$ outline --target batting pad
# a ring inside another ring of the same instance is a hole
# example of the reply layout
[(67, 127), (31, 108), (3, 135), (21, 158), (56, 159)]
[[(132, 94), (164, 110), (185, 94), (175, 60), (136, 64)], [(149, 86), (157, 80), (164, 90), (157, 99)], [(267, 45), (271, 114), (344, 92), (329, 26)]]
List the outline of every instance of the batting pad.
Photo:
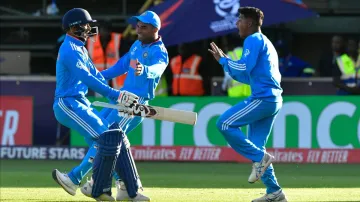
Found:
[(123, 134), (122, 130), (118, 129), (110, 129), (102, 134), (98, 140), (98, 150), (94, 160), (93, 167), (93, 173), (92, 177), (94, 181), (92, 192), (92, 196), (95, 198), (99, 197), (102, 193), (107, 193), (111, 195), (112, 175), (115, 165), (116, 161), (121, 150), (121, 146), (122, 142)]
[(131, 151), (130, 144), (125, 134), (123, 134), (122, 144), (121, 147), (121, 151), (118, 157), (115, 169), (116, 172), (121, 178), (124, 182), (125, 183), (128, 194), (131, 198), (137, 197), (138, 189), (143, 187), (142, 186), (133, 157)]

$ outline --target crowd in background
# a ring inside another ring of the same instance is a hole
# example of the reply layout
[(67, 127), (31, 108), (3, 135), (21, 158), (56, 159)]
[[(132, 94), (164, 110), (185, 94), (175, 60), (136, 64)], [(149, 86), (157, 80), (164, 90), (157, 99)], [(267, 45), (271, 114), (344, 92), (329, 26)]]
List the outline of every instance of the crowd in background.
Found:
[[(221, 47), (226, 54), (234, 60), (240, 60), (242, 53), (243, 40), (235, 33), (225, 36), (168, 47), (170, 62), (158, 87), (158, 96), (199, 96), (211, 94), (211, 81), (213, 77), (225, 77), (222, 86), (222, 90), (233, 97), (250, 95), (251, 91), (249, 86), (238, 83), (228, 76), (211, 56), (207, 51), (209, 42), (214, 40)], [(316, 77), (332, 77), (334, 80), (334, 85), (338, 87), (343, 73), (339, 58), (344, 55), (348, 55), (354, 63), (355, 66), (359, 66), (359, 64), (360, 43), (359, 39), (353, 38), (346, 38), (340, 35), (334, 35), (319, 59), (316, 66), (311, 65), (306, 61), (292, 53), (289, 46), (289, 41), (283, 39), (271, 40), (277, 50), (279, 58), (279, 69), (283, 78)], [(119, 57), (127, 53), (132, 44), (136, 39), (136, 35), (130, 35), (127, 37), (122, 37), (121, 33), (114, 32), (111, 21), (104, 21), (99, 23), (99, 36), (96, 40), (98, 44), (97, 50), (101, 52), (95, 57), (103, 57), (100, 61), (93, 56), (96, 65), (100, 71), (110, 67), (117, 59), (109, 63), (109, 61), (114, 56), (113, 51), (118, 52)], [(121, 87), (122, 83), (126, 76), (116, 81), (110, 82), (110, 86)], [(120, 42), (116, 50), (112, 50), (114, 41), (115, 34), (118, 34)], [(54, 58), (56, 58), (57, 51), (62, 42), (64, 35), (58, 40), (54, 53)], [(181, 74), (189, 74), (192, 70), (195, 77), (191, 78), (182, 78)], [(87, 47), (92, 54), (93, 45), (89, 46), (92, 40), (89, 40)], [(357, 90), (346, 93), (339, 91), (339, 94), (356, 94)], [(108, 57), (107, 65), (100, 64), (105, 62)]]
[[(159, 85), (157, 95), (168, 96), (194, 96), (211, 95), (212, 81), (213, 77), (223, 77), (222, 87), (222, 91), (229, 96), (247, 96), (251, 94), (251, 90), (248, 86), (235, 81), (225, 73), (217, 62), (208, 54), (209, 42), (214, 41), (230, 57), (234, 60), (240, 60), (242, 53), (242, 41), (236, 33), (225, 36), (193, 42), (176, 46), (167, 47), (169, 53), (170, 63), (163, 76)], [(267, 27), (263, 31), (273, 43), (278, 52), (279, 58), (279, 70), (284, 78), (315, 77), (333, 77), (333, 85), (340, 89), (338, 94), (359, 94), (358, 86), (359, 86), (358, 78), (360, 62), (359, 56), (360, 42), (360, 35), (358, 37), (350, 37), (339, 35), (334, 35), (331, 40), (329, 38), (327, 46), (319, 45), (322, 54), (316, 53), (310, 48), (306, 52), (307, 55), (318, 55), (315, 61), (311, 61), (303, 55), (299, 55), (297, 51), (297, 47), (292, 46), (292, 39), (288, 37), (281, 37), (281, 34), (277, 36), (267, 33)], [(91, 50), (89, 51), (99, 70), (107, 69), (124, 54), (129, 51), (129, 48), (136, 39), (136, 34), (133, 32), (124, 37), (123, 33), (126, 28), (114, 26), (110, 19), (109, 21), (99, 21), (99, 37), (96, 43), (88, 42), (86, 47)], [(37, 12), (33, 15), (54, 15), (58, 14), (58, 9), (55, 1), (51, 1), (46, 8), (46, 13)], [(46, 69), (42, 70), (39, 64), (45, 61), (40, 61), (37, 63), (33, 62), (32, 66), (36, 67), (40, 72), (47, 72), (53, 76), (55, 72), (55, 65), (53, 60), (52, 62), (53, 66)], [(55, 61), (57, 56), (57, 51), (62, 42), (64, 35), (59, 37), (52, 55)], [(120, 88), (126, 76), (123, 77), (109, 83), (111, 86)], [(163, 0), (155, 0), (152, 5), (157, 5), (163, 2)], [(192, 87), (193, 91), (185, 90), (188, 86)], [(21, 41), (16, 35), (14, 41)], [(186, 77), (191, 72), (192, 77)], [(276, 30), (277, 33), (282, 31)], [(119, 39), (119, 43), (115, 42)]]

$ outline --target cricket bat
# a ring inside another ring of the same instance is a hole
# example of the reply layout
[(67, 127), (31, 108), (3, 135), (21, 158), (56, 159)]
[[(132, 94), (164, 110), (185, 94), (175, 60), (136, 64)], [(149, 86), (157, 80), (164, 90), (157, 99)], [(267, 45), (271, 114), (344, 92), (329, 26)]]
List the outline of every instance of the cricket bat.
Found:
[[(189, 111), (180, 110), (155, 106), (146, 105), (140, 104), (136, 104), (134, 107), (134, 116), (139, 116), (157, 120), (161, 120), (179, 123), (191, 125), (195, 125), (197, 120), (197, 113)], [(117, 109), (119, 110), (125, 108), (124, 106), (97, 101), (91, 103), (95, 106), (103, 107), (108, 108)]]

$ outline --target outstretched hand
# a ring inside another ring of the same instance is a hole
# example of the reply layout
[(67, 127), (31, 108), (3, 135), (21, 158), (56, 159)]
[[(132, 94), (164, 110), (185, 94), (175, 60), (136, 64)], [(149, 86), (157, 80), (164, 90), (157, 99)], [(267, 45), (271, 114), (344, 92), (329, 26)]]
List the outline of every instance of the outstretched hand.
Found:
[(212, 42), (210, 43), (211, 49), (208, 49), (208, 50), (214, 57), (218, 62), (221, 57), (225, 57), (228, 58), (226, 54), (224, 54), (224, 52), (219, 48), (218, 47), (214, 42)]

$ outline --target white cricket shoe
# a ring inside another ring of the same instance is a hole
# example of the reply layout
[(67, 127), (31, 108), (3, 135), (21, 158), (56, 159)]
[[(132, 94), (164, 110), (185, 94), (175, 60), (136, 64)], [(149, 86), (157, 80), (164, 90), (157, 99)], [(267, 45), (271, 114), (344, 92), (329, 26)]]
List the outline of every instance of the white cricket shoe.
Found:
[(116, 181), (115, 184), (117, 189), (117, 193), (116, 200), (119, 201), (131, 201), (135, 202), (146, 201), (150, 201), (150, 198), (138, 192), (137, 196), (134, 198), (130, 198), (127, 192), (126, 187), (123, 181)]
[(269, 194), (265, 194), (265, 195), (259, 198), (252, 200), (252, 202), (287, 202), (287, 199), (283, 191), (281, 190), (283, 189), (281, 189), (277, 191)]
[[(91, 180), (87, 180), (87, 182), (81, 187), (81, 191), (84, 195), (88, 197), (93, 198), (92, 195), (91, 196), (93, 183), (92, 178)], [(96, 198), (94, 198), (97, 201), (115, 201), (115, 198), (108, 194), (105, 193)]]
[(62, 173), (56, 169), (54, 171), (53, 169), (52, 175), (53, 179), (68, 193), (73, 196), (76, 194), (77, 188), (80, 186), (75, 184), (71, 181), (71, 180), (66, 173)]
[(252, 165), (252, 170), (250, 175), (248, 179), (248, 182), (251, 183), (255, 183), (257, 181), (256, 178), (256, 167), (254, 162)]
[(265, 171), (275, 159), (273, 156), (265, 152), (264, 156), (260, 162), (257, 162), (253, 163), (253, 166), (252, 171), (248, 179), (249, 184), (250, 183), (254, 183), (260, 179), (264, 173)]

